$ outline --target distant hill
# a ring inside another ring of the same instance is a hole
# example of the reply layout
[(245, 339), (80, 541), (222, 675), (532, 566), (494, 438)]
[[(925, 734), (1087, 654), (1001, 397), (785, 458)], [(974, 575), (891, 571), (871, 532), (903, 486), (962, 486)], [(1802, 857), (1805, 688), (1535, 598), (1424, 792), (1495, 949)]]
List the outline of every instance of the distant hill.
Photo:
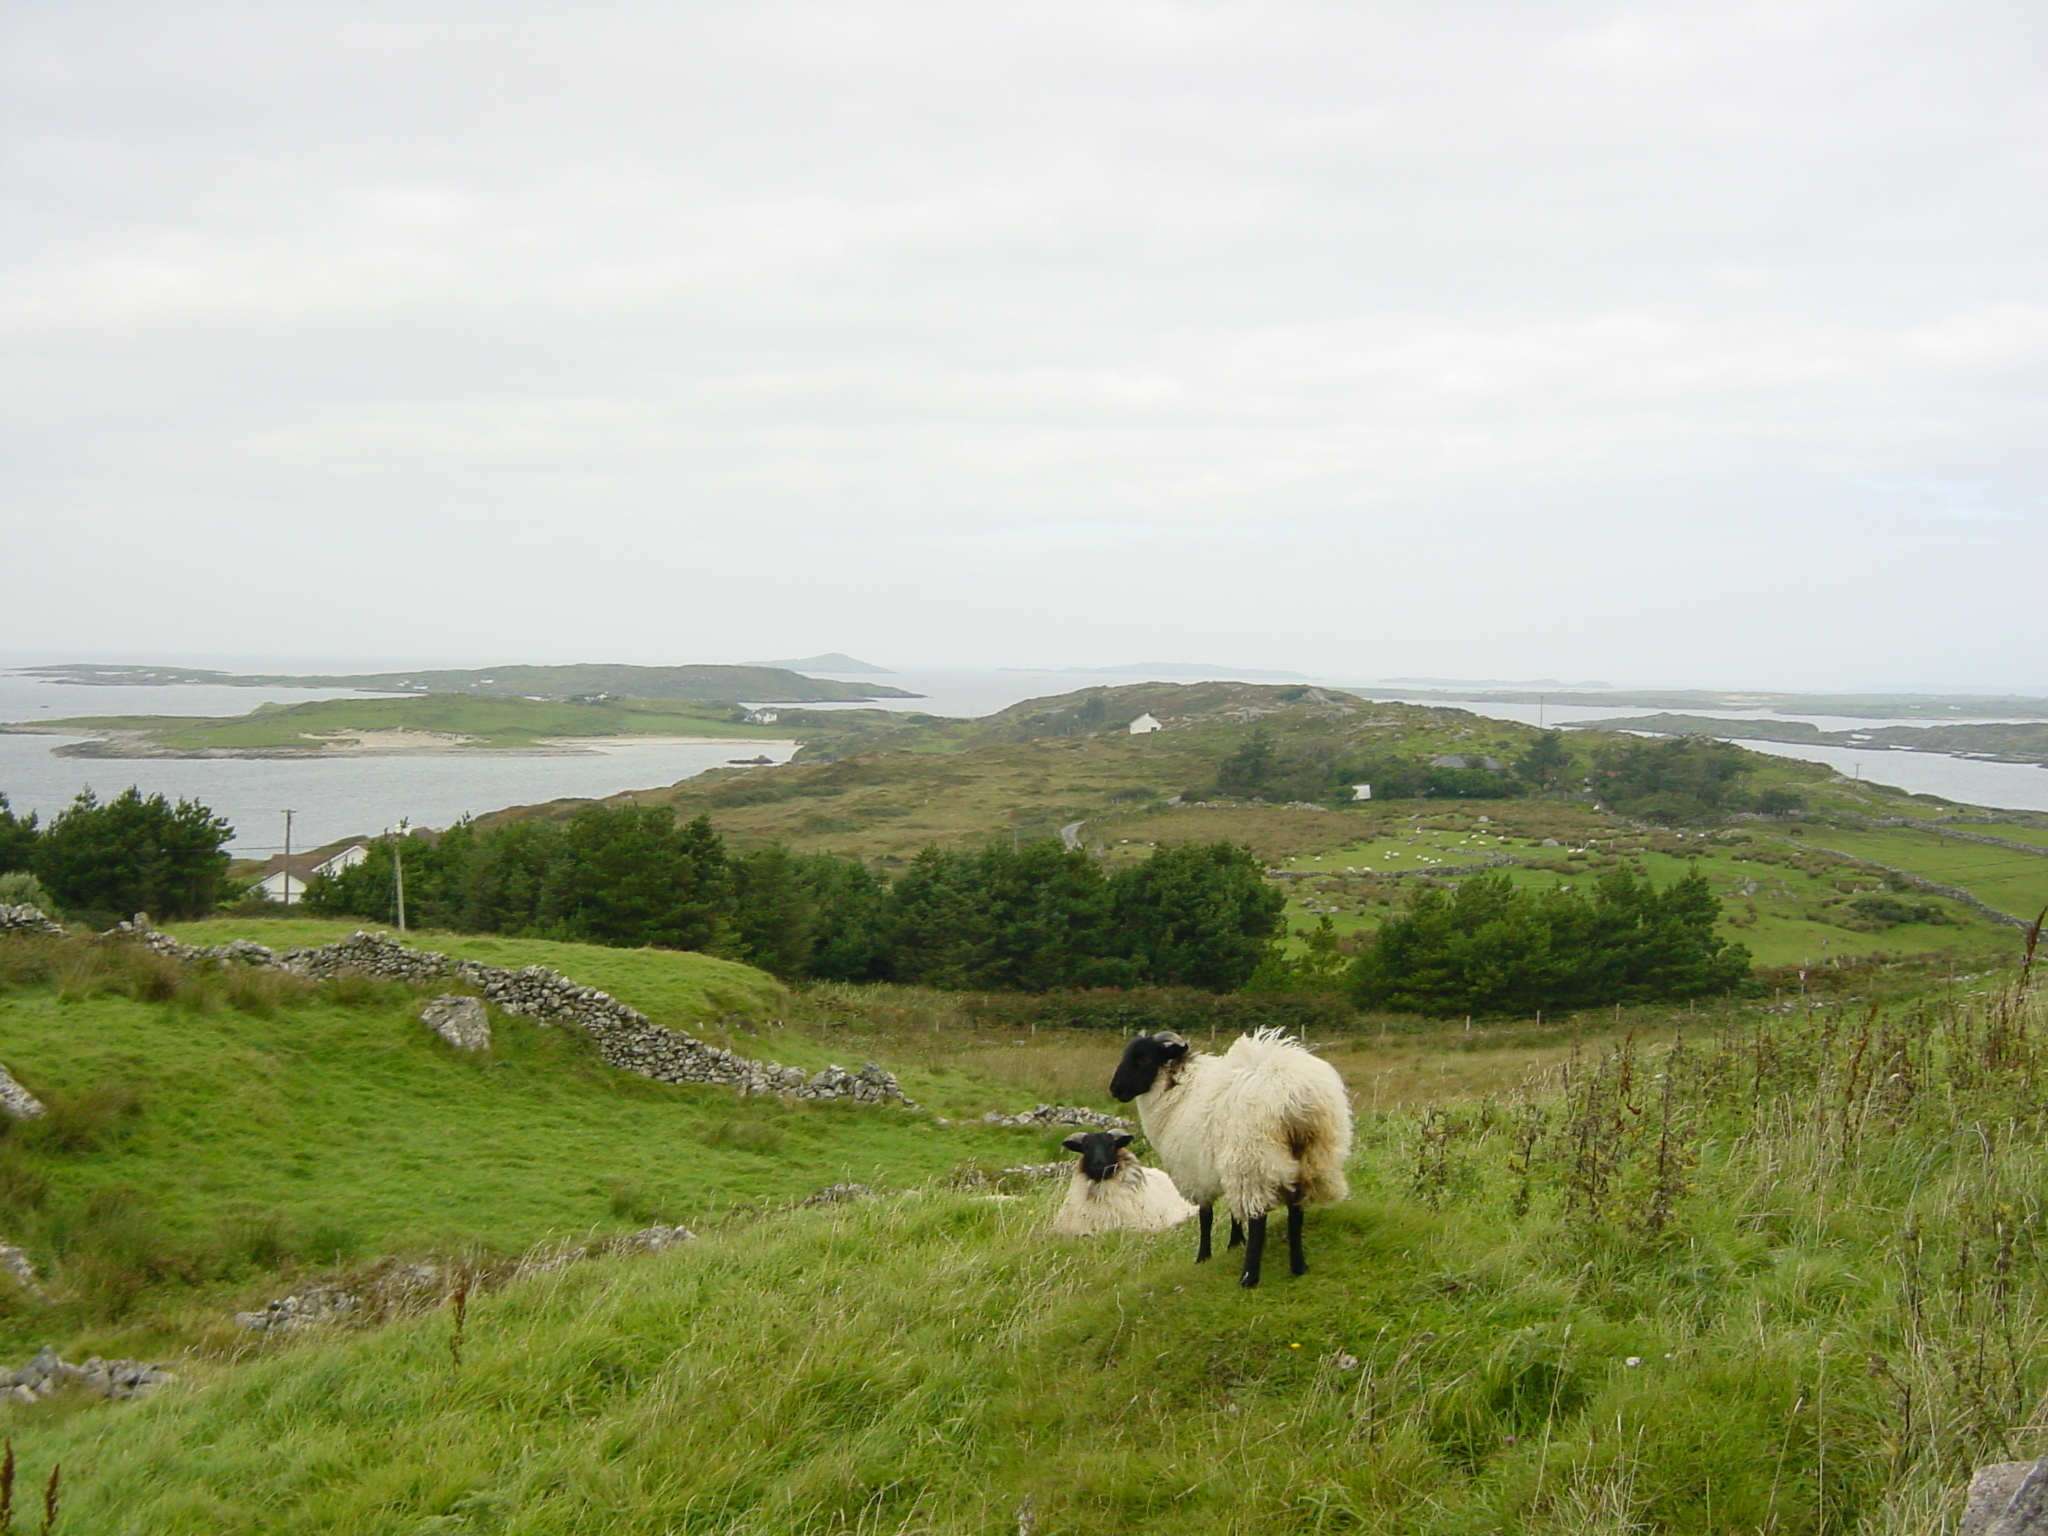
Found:
[(833, 652), (810, 657), (758, 663), (754, 665), (804, 672), (820, 672), (861, 675), (894, 675), (893, 670), (862, 661), (845, 653)]
[(1530, 689), (1551, 687), (1602, 690), (1610, 689), (1613, 685), (1602, 680), (1588, 680), (1572, 683), (1553, 678), (1543, 678), (1527, 680), (1470, 679), (1423, 677), (1393, 677), (1379, 680), (1387, 684), (1442, 688), (1463, 687)]
[(1058, 669), (1064, 674), (1101, 675), (1128, 675), (1159, 678), (1183, 678), (1202, 681), (1223, 680), (1307, 681), (1307, 675), (1296, 672), (1230, 667), (1217, 664), (1170, 662), (1146, 662), (1100, 667), (1071, 667)]
[(915, 698), (923, 696), (879, 683), (857, 685), (817, 680), (780, 667), (707, 665), (651, 667), (616, 664), (574, 664), (555, 666), (510, 666), (455, 670), (430, 669), (342, 675), (243, 675), (200, 669), (107, 665), (68, 665), (24, 669), (28, 675), (81, 685), (174, 685), (343, 687), (368, 691), (402, 693), (462, 693), (560, 699), (583, 698), (599, 694), (646, 699), (765, 703), (858, 702), (879, 698)]

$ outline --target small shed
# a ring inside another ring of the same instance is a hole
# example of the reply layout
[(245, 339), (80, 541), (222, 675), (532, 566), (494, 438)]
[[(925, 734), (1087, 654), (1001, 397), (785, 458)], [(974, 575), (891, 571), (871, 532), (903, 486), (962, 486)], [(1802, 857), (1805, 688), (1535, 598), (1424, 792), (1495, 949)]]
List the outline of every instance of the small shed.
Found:
[(1147, 711), (1141, 714), (1129, 724), (1128, 733), (1132, 735), (1148, 734), (1162, 729), (1162, 723)]

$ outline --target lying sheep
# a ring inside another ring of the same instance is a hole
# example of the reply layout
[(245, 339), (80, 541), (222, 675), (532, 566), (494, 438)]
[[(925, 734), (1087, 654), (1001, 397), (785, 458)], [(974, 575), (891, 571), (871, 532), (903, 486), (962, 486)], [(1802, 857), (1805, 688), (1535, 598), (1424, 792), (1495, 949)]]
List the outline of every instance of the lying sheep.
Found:
[(1109, 1091), (1120, 1102), (1136, 1101), (1141, 1123), (1164, 1168), (1182, 1194), (1200, 1208), (1198, 1262), (1210, 1258), (1213, 1206), (1220, 1198), (1232, 1214), (1234, 1247), (1240, 1223), (1246, 1236), (1241, 1286), (1258, 1285), (1270, 1208), (1287, 1205), (1290, 1269), (1297, 1276), (1307, 1271), (1302, 1244), (1303, 1208), (1348, 1197), (1344, 1168), (1352, 1140), (1352, 1114), (1342, 1079), (1334, 1068), (1276, 1029), (1241, 1037), (1222, 1056), (1193, 1051), (1186, 1039), (1170, 1031), (1141, 1035), (1129, 1042)]
[(1127, 1132), (1093, 1131), (1069, 1136), (1061, 1145), (1080, 1155), (1063, 1202), (1053, 1221), (1052, 1232), (1062, 1235), (1088, 1235), (1111, 1230), (1159, 1231), (1174, 1226), (1194, 1215), (1197, 1207), (1184, 1199), (1164, 1171), (1143, 1167), (1127, 1148), (1133, 1137)]

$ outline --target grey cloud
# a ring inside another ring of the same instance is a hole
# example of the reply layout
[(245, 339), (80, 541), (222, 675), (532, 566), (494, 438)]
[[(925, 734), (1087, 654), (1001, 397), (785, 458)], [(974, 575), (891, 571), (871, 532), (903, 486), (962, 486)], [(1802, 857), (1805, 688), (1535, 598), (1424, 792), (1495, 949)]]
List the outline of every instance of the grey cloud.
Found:
[[(599, 642), (625, 660), (787, 654), (776, 604), (802, 604), (807, 635), (891, 660), (1068, 663), (1174, 651), (1320, 671), (1723, 677), (1790, 684), (1989, 674), (2039, 641), (2022, 569), (2045, 553), (2039, 519), (1935, 518), (1876, 484), (2002, 485), (1996, 506), (2040, 504), (2048, 309), (2041, 264), (2045, 12), (1976, 4), (1356, 5), (129, 5), (17, 4), (0, 61), (0, 325), (9, 547), (45, 577), (0, 615), (0, 645), (231, 649), (245, 600), (287, 573), (345, 579), (355, 598), (302, 614), (302, 647), (507, 653)], [(1906, 610), (1871, 632), (1872, 602)]]

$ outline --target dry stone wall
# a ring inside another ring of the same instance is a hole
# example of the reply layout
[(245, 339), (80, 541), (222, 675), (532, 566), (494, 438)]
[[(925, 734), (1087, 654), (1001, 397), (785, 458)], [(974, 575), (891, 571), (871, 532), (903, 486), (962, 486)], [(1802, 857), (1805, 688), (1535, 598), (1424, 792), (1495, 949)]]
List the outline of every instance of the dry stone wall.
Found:
[(35, 906), (0, 903), (0, 933), (16, 932), (61, 935), (65, 932), (62, 926), (51, 920)]
[(221, 946), (188, 946), (152, 928), (143, 913), (108, 932), (185, 961), (233, 962), (275, 968), (317, 980), (353, 972), (417, 985), (450, 980), (473, 987), (492, 1007), (549, 1026), (566, 1023), (586, 1030), (609, 1065), (660, 1081), (732, 1087), (747, 1094), (774, 1094), (802, 1100), (851, 1099), (859, 1102), (908, 1104), (894, 1075), (872, 1062), (852, 1071), (833, 1065), (809, 1075), (801, 1069), (750, 1059), (654, 1023), (643, 1014), (598, 989), (582, 986), (547, 967), (531, 966), (515, 970), (411, 948), (384, 934), (361, 931), (331, 945), (278, 951), (244, 940)]

